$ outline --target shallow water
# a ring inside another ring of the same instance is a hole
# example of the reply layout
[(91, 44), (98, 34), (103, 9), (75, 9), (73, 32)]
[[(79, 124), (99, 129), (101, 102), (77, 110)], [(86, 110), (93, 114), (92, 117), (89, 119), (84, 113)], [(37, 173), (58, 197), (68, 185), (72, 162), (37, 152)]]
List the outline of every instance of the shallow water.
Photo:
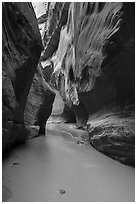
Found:
[(13, 150), (9, 157), (3, 163), (3, 201), (33, 202), (38, 201), (36, 202), (45, 201), (46, 202), (51, 201), (55, 202), (64, 201), (79, 201), (77, 202), (86, 201), (97, 202), (113, 201), (117, 202), (118, 201), (134, 201), (135, 193), (135, 181), (134, 168), (122, 165), (115, 161), (98, 152), (89, 145), (79, 145), (67, 132), (70, 129), (66, 127), (66, 133), (60, 129), (60, 124), (48, 124), (46, 136), (39, 137), (29, 140), (23, 145)]

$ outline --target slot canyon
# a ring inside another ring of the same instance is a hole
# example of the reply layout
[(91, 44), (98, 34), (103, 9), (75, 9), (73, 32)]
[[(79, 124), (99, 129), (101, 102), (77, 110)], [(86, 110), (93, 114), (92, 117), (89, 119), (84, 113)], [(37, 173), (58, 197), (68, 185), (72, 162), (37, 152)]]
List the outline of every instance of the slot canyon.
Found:
[(135, 2), (34, 2), (2, 2), (2, 9), (2, 202), (9, 202), (124, 202), (135, 202), (135, 197)]

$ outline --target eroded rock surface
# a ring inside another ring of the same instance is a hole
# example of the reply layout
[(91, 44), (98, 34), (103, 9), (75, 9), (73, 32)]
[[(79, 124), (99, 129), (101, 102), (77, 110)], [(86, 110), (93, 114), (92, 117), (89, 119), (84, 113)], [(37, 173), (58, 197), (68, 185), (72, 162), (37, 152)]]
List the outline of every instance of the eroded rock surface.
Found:
[[(90, 141), (93, 146), (100, 151), (126, 164), (134, 166), (134, 126), (135, 82), (135, 51), (134, 47), (135, 41), (135, 3), (109, 2), (84, 2), (60, 3), (56, 3), (46, 3), (46, 13), (38, 18), (39, 27), (44, 25), (42, 32), (43, 45), (44, 49), (41, 58), (43, 65), (46, 80), (59, 90), (65, 104), (62, 116), (68, 122), (76, 122), (79, 128), (88, 127), (90, 134)], [(96, 134), (96, 128), (102, 130), (101, 135), (97, 130)], [(105, 127), (102, 118), (103, 117), (105, 121)], [(127, 142), (129, 140), (132, 142)]]
[(90, 142), (98, 151), (102, 152), (106, 155), (124, 164), (132, 166), (135, 166), (135, 130), (134, 115), (127, 116), (123, 114), (118, 115), (112, 112), (107, 112), (107, 111), (99, 115), (95, 115), (91, 117), (89, 124), (91, 125), (88, 129), (89, 132)]
[(6, 3), (2, 3), (2, 63), (3, 67), (2, 74), (2, 89), (3, 93), (2, 100), (2, 114), (3, 124), (2, 122), (3, 130), (3, 150), (4, 150), (14, 144), (24, 141), (27, 135), (27, 130), (25, 126), (24, 119), (24, 112), (28, 95), (36, 69), (39, 59), (41, 52), (42, 43), (41, 42), (41, 38), (38, 27), (37, 22), (33, 8), (31, 3), (25, 3), (21, 2), (17, 3), (12, 2), (8, 3), (4, 2)]
[[(41, 56), (41, 61), (45, 61), (52, 57), (53, 53), (57, 50), (60, 36), (60, 33), (63, 25), (64, 26), (66, 24), (67, 20), (69, 5), (71, 3), (67, 2), (47, 2), (49, 3), (45, 3), (45, 14), (44, 14), (41, 16), (37, 16), (38, 18), (39, 27), (41, 31), (42, 40), (44, 49)], [(36, 11), (37, 13), (37, 9), (35, 9)]]
[(27, 126), (38, 125), (44, 128), (47, 120), (51, 114), (52, 109), (52, 105), (54, 101), (55, 96), (55, 92), (45, 80), (44, 77), (43, 69), (41, 65), (42, 64), (39, 64), (35, 73), (31, 88), (28, 96), (27, 101), (25, 112), (25, 123)]
[[(54, 65), (54, 73), (56, 80), (56, 84), (60, 89), (62, 97), (63, 95), (64, 100), (69, 107), (73, 109), (73, 106), (80, 106), (87, 110), (84, 104), (81, 100), (78, 94), (84, 92), (88, 92), (92, 90), (95, 84), (96, 78), (100, 75), (101, 69), (101, 65), (103, 61), (108, 54), (104, 52), (104, 48), (109, 41), (112, 36), (119, 30), (121, 18), (120, 20), (121, 15), (120, 11), (122, 7), (122, 3), (71, 3), (69, 9), (67, 23), (65, 27), (61, 29), (60, 39), (57, 52), (55, 54), (52, 58), (52, 61)], [(85, 114), (83, 113), (84, 118), (88, 119), (88, 115), (85, 110)], [(79, 118), (78, 113), (80, 111), (76, 111), (76, 118)], [(81, 122), (80, 126), (84, 126), (84, 123)]]
[[(53, 63), (54, 72), (53, 73), (51, 79), (54, 85), (60, 92), (65, 104), (64, 114), (66, 118), (68, 113), (68, 121), (72, 119), (74, 121), (76, 120), (79, 127), (84, 127), (87, 121), (91, 129), (101, 128), (103, 132), (102, 134), (92, 134), (95, 132), (90, 133), (91, 137), (91, 142), (94, 147), (100, 151), (105, 153), (111, 157), (130, 165), (134, 165), (134, 129), (130, 130), (130, 124), (132, 123), (134, 127), (134, 113), (135, 79), (135, 59), (134, 55), (135, 33), (135, 3), (125, 3), (117, 2), (113, 3), (107, 2), (95, 3), (93, 2), (73, 3), (68, 4), (68, 14), (66, 23), (59, 33), (57, 28), (59, 24), (57, 22), (57, 27), (51, 24), (51, 31), (55, 30), (44, 42), (48, 42), (44, 49), (42, 60), (46, 60), (51, 58), (51, 64)], [(112, 125), (108, 122), (104, 128), (104, 124), (98, 127), (98, 123), (94, 126), (94, 115), (96, 115), (96, 120), (100, 121), (100, 117), (108, 118), (106, 117), (110, 114), (109, 119)], [(107, 134), (108, 130), (112, 127), (112, 131), (111, 134)], [(111, 145), (107, 143), (111, 137), (116, 139), (111, 139)], [(132, 144), (129, 142), (121, 142), (124, 141), (128, 141), (128, 136)], [(59, 35), (53, 36), (57, 31)], [(123, 132), (118, 131), (123, 127)], [(116, 145), (116, 141), (119, 146), (119, 149)], [(115, 121), (112, 119), (115, 115)], [(52, 15), (51, 15), (55, 22), (56, 22)], [(112, 134), (116, 131), (116, 134)], [(59, 21), (61, 22), (61, 17)]]

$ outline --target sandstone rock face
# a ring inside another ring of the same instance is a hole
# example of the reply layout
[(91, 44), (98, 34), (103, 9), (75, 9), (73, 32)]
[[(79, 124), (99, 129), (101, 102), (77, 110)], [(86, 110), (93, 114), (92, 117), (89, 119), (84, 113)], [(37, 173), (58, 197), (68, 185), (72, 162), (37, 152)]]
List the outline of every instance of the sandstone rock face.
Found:
[(52, 105), (54, 101), (55, 96), (55, 92), (53, 90), (45, 80), (44, 77), (43, 69), (40, 63), (39, 64), (35, 73), (34, 77), (30, 91), (28, 96), (26, 105), (25, 112), (24, 117), (25, 115), (25, 124), (28, 126), (38, 124), (36, 125), (43, 126), (43, 128), (46, 124), (46, 122), (51, 113), (52, 109)]
[(42, 54), (41, 59), (43, 61), (47, 60), (47, 59), (52, 57), (53, 53), (57, 50), (60, 36), (60, 33), (63, 25), (64, 27), (65, 23), (66, 25), (68, 12), (69, 4), (71, 3), (67, 2), (65, 3), (61, 2), (53, 3), (54, 2), (50, 2), (48, 3), (47, 12), (47, 20), (45, 24), (45, 27), (43, 35), (43, 40), (44, 50)]
[(110, 111), (106, 111), (102, 112), (103, 113), (97, 115), (97, 114), (91, 116), (91, 118), (89, 122), (89, 124), (91, 124), (88, 129), (90, 138), (90, 142), (92, 146), (96, 148), (97, 150), (114, 159), (127, 165), (134, 166), (135, 166), (135, 130), (134, 115), (127, 115), (129, 116), (122, 114), (119, 115), (115, 113)]
[[(43, 49), (44, 49), (41, 56), (41, 61), (46, 61), (47, 59), (52, 57), (53, 53), (57, 50), (60, 36), (60, 32), (63, 26), (66, 24), (67, 20), (69, 5), (71, 3), (67, 2), (43, 2), (35, 3), (34, 1), (33, 6), (34, 7), (38, 20), (39, 28), (41, 33), (43, 45)], [(44, 14), (44, 10), (45, 8), (45, 12)], [(41, 16), (40, 14), (41, 12)]]
[[(112, 3), (109, 2), (105, 3), (82, 2), (80, 3), (71, 3), (69, 6), (68, 16), (66, 25), (61, 29), (59, 42), (57, 50), (55, 45), (49, 55), (44, 50), (43, 59), (45, 60), (53, 55), (51, 60), (54, 66), (53, 78), (56, 86), (60, 92), (65, 104), (65, 113), (67, 116), (66, 105), (73, 113), (69, 118), (75, 119), (73, 116), (75, 115), (78, 126), (84, 127), (87, 121), (88, 121), (89, 132), (91, 130), (91, 143), (98, 150), (128, 165), (134, 165), (134, 124), (135, 70), (134, 42), (135, 42), (135, 3), (122, 3), (118, 2)], [(102, 130), (102, 133), (92, 134), (95, 133), (91, 129), (96, 127)], [(102, 117), (107, 119), (109, 113), (109, 121), (106, 119), (105, 126), (101, 123)], [(52, 42), (54, 42), (55, 38), (52, 34)], [(96, 118), (96, 123), (94, 127), (93, 123)], [(132, 144), (126, 142), (130, 140)], [(111, 143), (107, 142), (111, 139)], [(111, 132), (110, 134), (106, 132)], [(104, 141), (102, 146), (102, 141)]]
[[(90, 116), (89, 123), (92, 128), (96, 130), (96, 128), (102, 130), (100, 131), (94, 134), (94, 131), (90, 133), (91, 139), (91, 143), (96, 149), (113, 158), (125, 164), (135, 166), (135, 120), (134, 116), (135, 108), (134, 110), (135, 98), (135, 69), (134, 46), (134, 33), (135, 35), (134, 26), (134, 17), (135, 19), (134, 10), (134, 3), (132, 4), (124, 3), (122, 9), (121, 22), (119, 30), (110, 40), (106, 46), (104, 47), (104, 51), (107, 55), (103, 62), (101, 66), (101, 74), (96, 79), (95, 85), (89, 93), (80, 93), (80, 97), (82, 101), (85, 105), (87, 109)], [(89, 99), (90, 103), (87, 103)], [(131, 31), (129, 34), (129, 30)]]
[(41, 38), (38, 27), (37, 22), (33, 8), (31, 3), (16, 3), (3, 3), (2, 6), (2, 63), (3, 67), (2, 74), (2, 88), (3, 94), (2, 99), (3, 104), (2, 108), (3, 120), (2, 127), (3, 125), (3, 151), (7, 148), (16, 143), (22, 142), (26, 138), (27, 132), (24, 121), (24, 112), (26, 104), (28, 94), (31, 86), (34, 74), (40, 57), (42, 44), (41, 43)]

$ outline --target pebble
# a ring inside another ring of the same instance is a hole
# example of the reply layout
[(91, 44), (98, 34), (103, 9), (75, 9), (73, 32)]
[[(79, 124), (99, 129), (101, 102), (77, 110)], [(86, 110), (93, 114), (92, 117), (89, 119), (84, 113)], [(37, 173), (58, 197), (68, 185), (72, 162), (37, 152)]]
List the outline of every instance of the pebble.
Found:
[(11, 167), (16, 167), (14, 166), (20, 165), (20, 162), (13, 162)]
[(60, 189), (60, 194), (65, 194), (65, 190), (64, 189)]
[(84, 142), (82, 141), (77, 141), (77, 144), (84, 144)]
[(13, 165), (19, 165), (21, 163), (17, 162), (13, 162)]

